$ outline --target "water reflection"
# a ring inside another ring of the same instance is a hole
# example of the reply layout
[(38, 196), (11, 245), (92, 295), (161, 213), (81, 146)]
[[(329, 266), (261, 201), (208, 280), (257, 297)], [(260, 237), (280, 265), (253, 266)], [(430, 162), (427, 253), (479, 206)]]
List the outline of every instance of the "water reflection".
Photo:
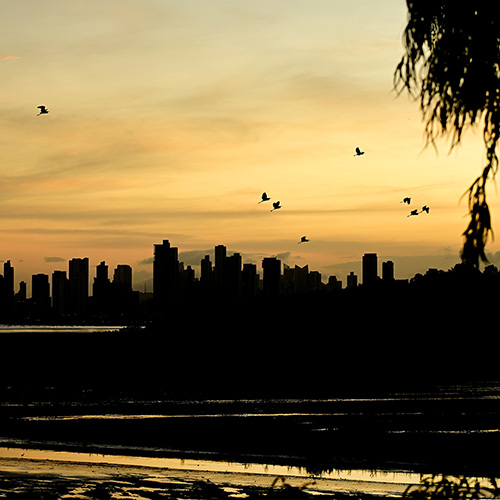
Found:
[(114, 325), (100, 326), (78, 325), (53, 325), (49, 326), (45, 325), (6, 325), (0, 324), (0, 334), (3, 333), (89, 333), (118, 331), (127, 328), (124, 326)]
[(104, 464), (120, 466), (135, 466), (186, 471), (200, 471), (237, 474), (257, 474), (262, 475), (308, 478), (312, 477), (325, 479), (364, 482), (388, 483), (406, 485), (418, 483), (421, 476), (420, 474), (403, 471), (369, 470), (355, 469), (343, 470), (339, 469), (321, 473), (313, 476), (303, 468), (291, 466), (282, 466), (270, 464), (245, 463), (181, 458), (166, 458), (114, 455), (21, 448), (14, 448), (0, 447), (0, 459), (5, 458), (31, 460), (43, 460), (92, 464)]

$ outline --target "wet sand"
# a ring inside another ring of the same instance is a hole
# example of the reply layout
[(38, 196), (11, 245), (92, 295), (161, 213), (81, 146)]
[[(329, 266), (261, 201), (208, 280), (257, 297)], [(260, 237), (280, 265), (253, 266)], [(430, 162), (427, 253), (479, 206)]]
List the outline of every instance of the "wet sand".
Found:
[(101, 500), (126, 498), (131, 499), (184, 498), (194, 500), (202, 500), (232, 498), (289, 497), (294, 496), (305, 499), (319, 495), (330, 498), (388, 496), (400, 497), (407, 487), (409, 483), (387, 480), (362, 481), (355, 479), (331, 479), (319, 477), (278, 476), (274, 474), (229, 472), (222, 466), (220, 471), (208, 470), (187, 470), (168, 468), (122, 465), (107, 463), (84, 463), (53, 460), (36, 460), (21, 458), (0, 458), (0, 497), (15, 493), (17, 498), (28, 497), (32, 498), (96, 499)]

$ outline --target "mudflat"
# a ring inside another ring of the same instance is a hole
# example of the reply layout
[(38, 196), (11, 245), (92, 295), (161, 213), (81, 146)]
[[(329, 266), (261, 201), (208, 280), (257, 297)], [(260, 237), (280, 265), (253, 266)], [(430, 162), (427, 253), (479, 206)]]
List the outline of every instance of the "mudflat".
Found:
[(401, 496), (408, 486), (405, 482), (379, 480), (333, 479), (318, 477), (279, 476), (263, 473), (237, 473), (224, 470), (223, 464), (220, 470), (187, 470), (168, 468), (123, 465), (108, 463), (84, 463), (53, 460), (36, 460), (20, 458), (0, 458), (0, 495), (8, 498), (14, 493), (16, 498), (45, 499), (59, 498), (72, 499), (153, 499), (170, 498), (198, 500), (242, 498), (250, 499), (292, 497), (307, 499), (319, 494), (328, 498), (359, 497), (370, 498), (380, 496)]

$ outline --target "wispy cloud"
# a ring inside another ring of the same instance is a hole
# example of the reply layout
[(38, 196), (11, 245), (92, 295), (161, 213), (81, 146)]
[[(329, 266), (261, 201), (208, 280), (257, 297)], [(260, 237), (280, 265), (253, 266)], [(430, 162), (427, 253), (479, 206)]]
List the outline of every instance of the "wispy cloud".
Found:
[(55, 262), (65, 262), (66, 260), (66, 259), (59, 257), (44, 257), (44, 262), (48, 263)]
[(19, 59), (21, 58), (17, 56), (13, 56), (3, 53), (1, 54), (0, 55), (0, 60), (14, 60)]

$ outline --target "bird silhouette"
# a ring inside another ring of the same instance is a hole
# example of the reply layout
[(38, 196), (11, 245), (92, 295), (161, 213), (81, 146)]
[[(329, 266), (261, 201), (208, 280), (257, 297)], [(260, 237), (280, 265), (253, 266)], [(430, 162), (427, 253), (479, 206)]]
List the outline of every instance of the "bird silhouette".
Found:
[(273, 209), (269, 210), (272, 212), (273, 211), (281, 208), (280, 203), (280, 201), (277, 201), (273, 203)]
[(411, 202), (411, 197), (405, 197), (401, 202), (401, 203), (405, 203), (409, 205)]
[(37, 116), (41, 115), (42, 114), (48, 114), (49, 112), (49, 111), (46, 107), (46, 106), (41, 105), (37, 107), (39, 108), (37, 109), (40, 109), (40, 111)]
[(356, 147), (355, 149), (356, 153), (352, 156), (360, 156), (364, 154), (364, 151), (361, 151), (359, 147)]
[(418, 209), (414, 209), (414, 211), (413, 209), (407, 217), (414, 216), (418, 215), (419, 214)]
[(267, 192), (263, 192), (262, 195), (262, 199), (258, 202), (261, 203), (266, 201), (270, 201), (268, 200), (272, 199), (268, 197), (266, 193)]
[(421, 212), (419, 213), (421, 213), (425, 211), (427, 213), (429, 213), (429, 207), (426, 205), (425, 204), (422, 208)]
[(302, 236), (300, 242), (299, 240), (298, 244), (305, 242), (309, 242), (309, 240), (305, 237), (307, 236)]

